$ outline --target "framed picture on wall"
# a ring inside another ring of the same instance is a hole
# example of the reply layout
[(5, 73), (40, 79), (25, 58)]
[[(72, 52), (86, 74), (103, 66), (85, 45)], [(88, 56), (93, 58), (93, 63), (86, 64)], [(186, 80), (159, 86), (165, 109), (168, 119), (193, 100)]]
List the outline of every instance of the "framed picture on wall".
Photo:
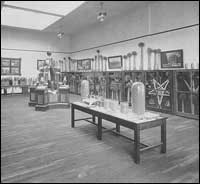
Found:
[(120, 55), (118, 56), (114, 56), (108, 57), (108, 68), (111, 69), (121, 69), (122, 65), (122, 56)]
[(161, 52), (161, 68), (183, 68), (183, 50), (181, 49), (177, 50), (174, 50)]
[(1, 58), (1, 75), (21, 75), (21, 58)]
[(89, 58), (87, 59), (77, 60), (77, 70), (91, 70), (91, 59)]
[(10, 67), (10, 59), (8, 58), (1, 58), (1, 66), (5, 67), (3, 66), (7, 67)]
[(18, 59), (11, 59), (11, 66), (15, 67), (19, 67), (20, 65), (20, 60)]
[(37, 60), (37, 70), (41, 70), (39, 69), (43, 68), (44, 65), (46, 61), (44, 60)]
[(16, 74), (20, 74), (19, 68), (17, 67), (12, 67), (11, 70), (11, 74), (16, 75)]

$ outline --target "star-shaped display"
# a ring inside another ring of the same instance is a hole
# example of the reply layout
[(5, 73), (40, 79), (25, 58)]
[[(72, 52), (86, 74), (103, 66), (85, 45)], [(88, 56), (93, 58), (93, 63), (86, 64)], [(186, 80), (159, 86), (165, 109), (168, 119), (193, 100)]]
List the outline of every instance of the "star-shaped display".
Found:
[(147, 94), (155, 95), (157, 96), (158, 104), (160, 107), (162, 103), (162, 101), (164, 96), (170, 96), (169, 91), (166, 90), (167, 87), (169, 83), (169, 80), (167, 80), (161, 84), (154, 79), (153, 80), (154, 89), (148, 92), (150, 93)]

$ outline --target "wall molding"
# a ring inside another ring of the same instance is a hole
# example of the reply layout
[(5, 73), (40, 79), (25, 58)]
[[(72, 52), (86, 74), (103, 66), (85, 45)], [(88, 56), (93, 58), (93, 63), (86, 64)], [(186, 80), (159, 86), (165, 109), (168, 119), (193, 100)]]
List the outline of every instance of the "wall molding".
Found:
[(113, 45), (122, 43), (127, 42), (134, 40), (136, 40), (142, 38), (149, 37), (161, 34), (164, 34), (170, 32), (177, 31), (183, 29), (189, 28), (197, 26), (199, 26), (199, 24), (193, 24), (191, 25), (190, 25), (182, 27), (172, 29), (159, 32), (155, 33), (149, 34), (144, 35), (132, 38), (130, 38), (128, 39), (115, 42), (113, 42), (97, 46), (84, 49), (83, 49), (76, 51), (71, 52), (71, 54), (72, 54), (84, 51), (95, 49), (102, 47)]
[[(107, 46), (118, 44), (131, 41), (134, 40), (136, 40), (142, 38), (154, 36), (167, 33), (170, 32), (176, 31), (189, 28), (197, 26), (199, 26), (199, 24), (194, 24), (190, 25), (182, 27), (172, 29), (168, 30), (155, 33), (143, 35), (141, 36), (130, 38), (128, 39), (115, 42), (113, 42), (101, 45), (88, 48), (83, 49), (76, 51), (70, 51), (72, 52), (67, 51), (63, 52), (55, 51), (51, 51), (49, 52), (56, 53), (69, 54), (73, 54), (81, 52), (95, 49)], [(36, 52), (45, 52), (45, 53), (49, 50), (38, 50), (24, 49), (8, 48), (1, 48), (1, 50), (8, 50), (19, 51)]]
[(42, 52), (47, 53), (45, 52), (58, 53), (67, 54), (71, 54), (71, 52), (62, 52), (56, 51), (42, 50), (38, 50), (26, 49), (22, 49), (8, 48), (1, 48), (1, 50), (6, 50), (19, 51), (33, 52)]

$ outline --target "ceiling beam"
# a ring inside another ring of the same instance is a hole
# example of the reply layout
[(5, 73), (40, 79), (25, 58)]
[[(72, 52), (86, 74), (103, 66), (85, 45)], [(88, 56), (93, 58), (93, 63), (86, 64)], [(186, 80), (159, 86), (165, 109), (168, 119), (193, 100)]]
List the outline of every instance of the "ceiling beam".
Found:
[(21, 10), (34, 12), (35, 13), (40, 13), (44, 14), (49, 15), (60, 17), (65, 17), (63, 15), (51, 13), (37, 10), (35, 10), (27, 8), (18, 7), (11, 5), (2, 5), (3, 7), (7, 7)]

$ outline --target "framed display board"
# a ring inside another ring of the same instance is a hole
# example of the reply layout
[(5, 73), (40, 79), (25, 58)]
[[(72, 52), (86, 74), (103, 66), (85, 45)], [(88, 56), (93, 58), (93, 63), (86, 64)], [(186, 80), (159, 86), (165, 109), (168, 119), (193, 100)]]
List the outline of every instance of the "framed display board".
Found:
[(1, 58), (1, 75), (21, 75), (21, 58)]
[(122, 65), (122, 56), (120, 55), (121, 56), (116, 56), (108, 57), (108, 65), (109, 69), (121, 69)]
[(47, 62), (44, 60), (37, 60), (37, 70), (39, 70), (45, 66), (43, 65)]
[(169, 51), (161, 52), (161, 68), (183, 68), (183, 50), (179, 49), (181, 50), (173, 50)]
[(91, 70), (91, 59), (89, 58), (87, 59), (77, 60), (77, 70)]

